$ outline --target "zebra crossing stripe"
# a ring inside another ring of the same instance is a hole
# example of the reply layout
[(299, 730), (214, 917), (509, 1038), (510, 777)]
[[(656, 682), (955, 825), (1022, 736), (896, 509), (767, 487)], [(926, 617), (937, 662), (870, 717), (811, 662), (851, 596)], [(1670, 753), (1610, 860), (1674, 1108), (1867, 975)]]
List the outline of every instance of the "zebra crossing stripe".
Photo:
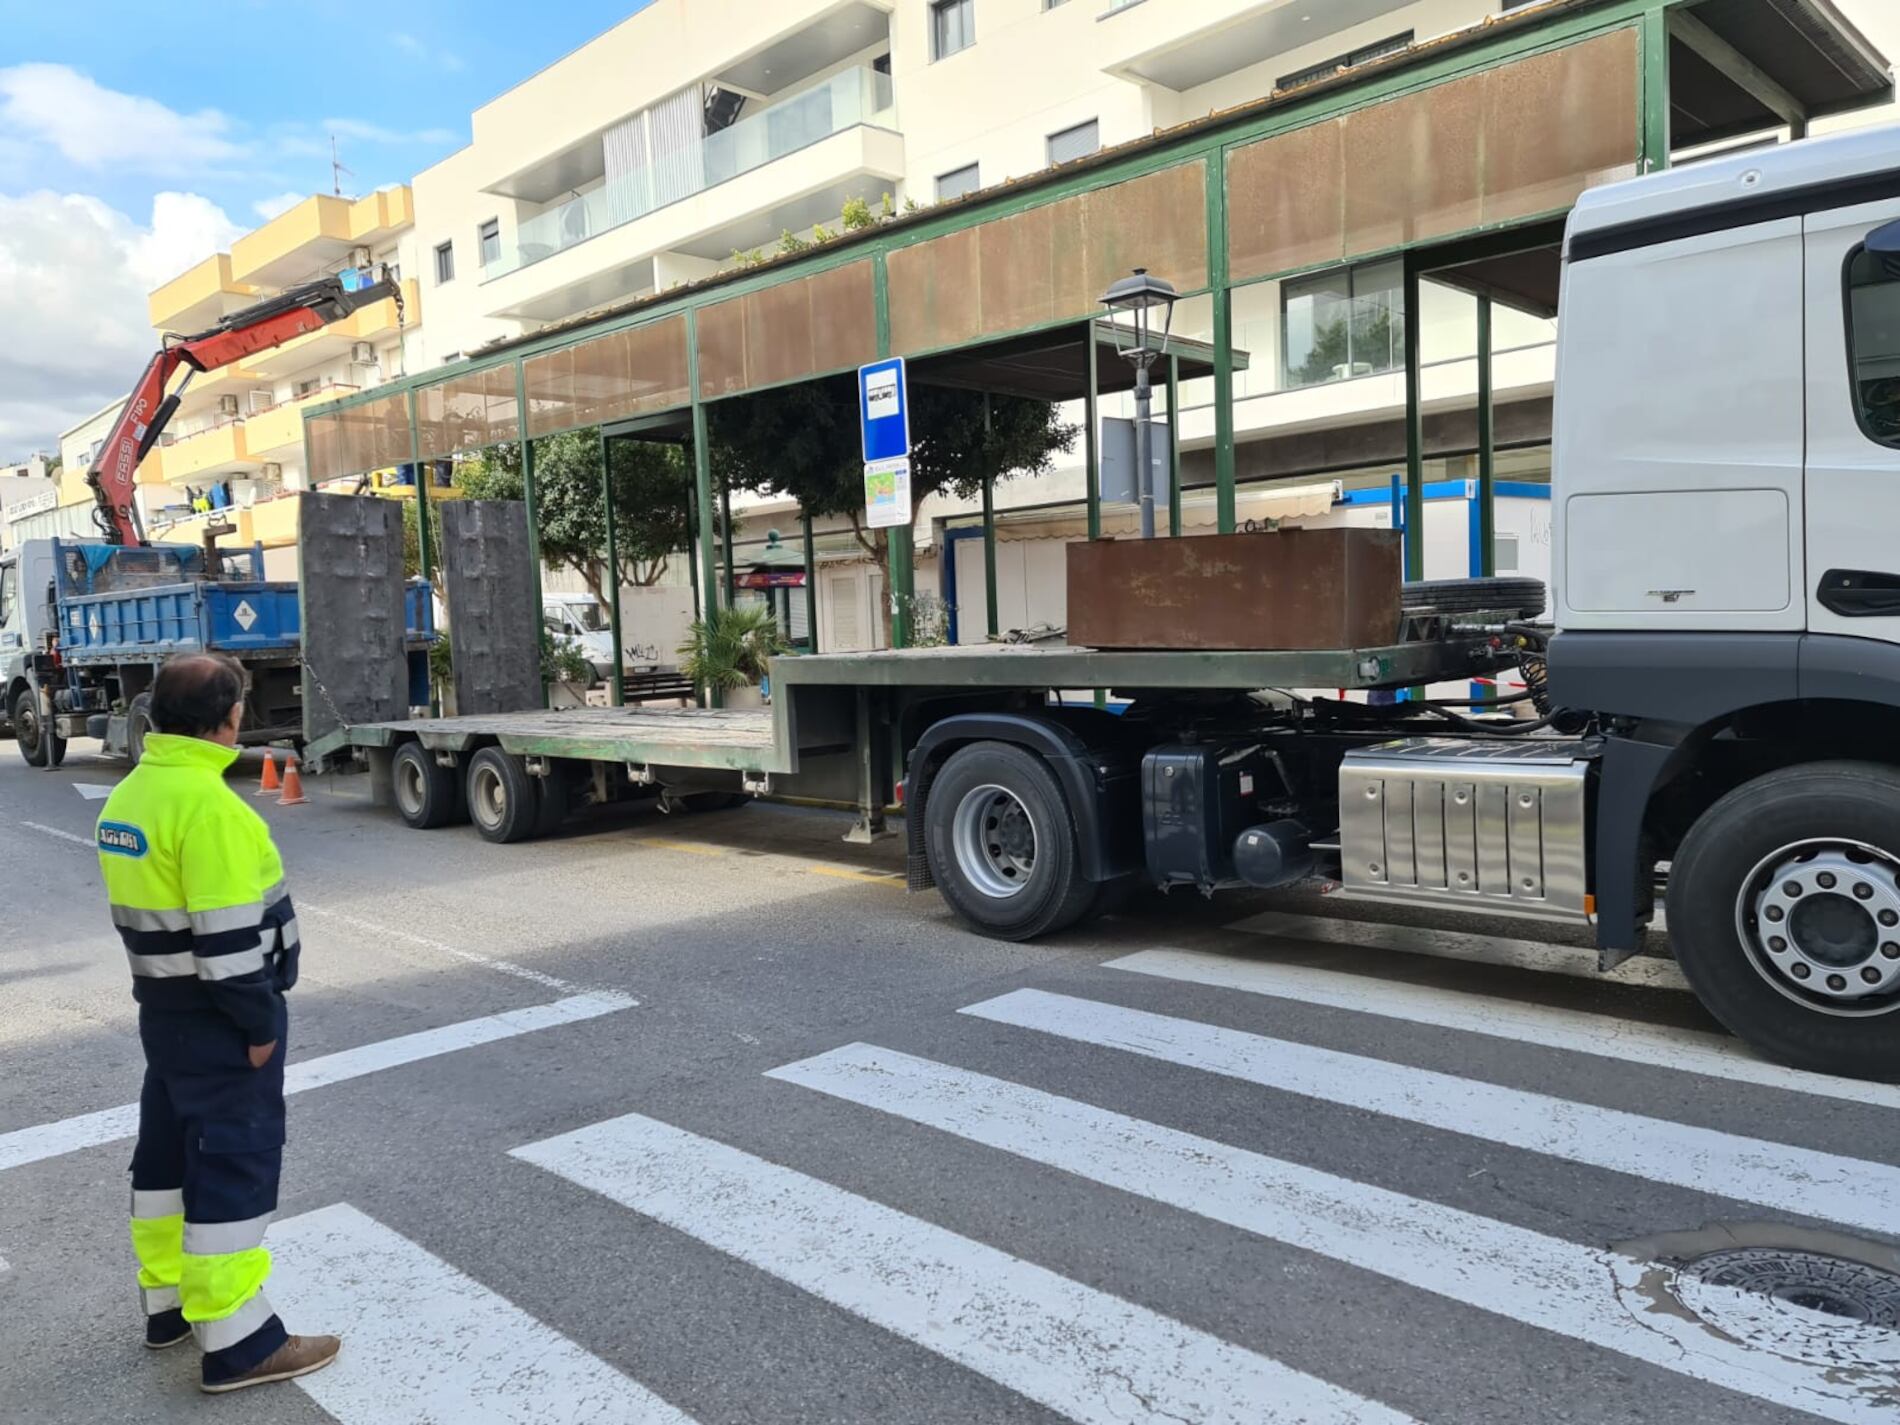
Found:
[(1330, 1425), (1395, 1425), (1407, 1416), (1144, 1308), (819, 1180), (641, 1115), (628, 1115), (512, 1151), (515, 1155), (612, 1199), (1086, 1425), (1189, 1420), (1250, 1425), (1323, 1421)]
[(1878, 1233), (1891, 1230), (1891, 1203), (1900, 1200), (1900, 1168), (1736, 1135), (1458, 1077), (1410, 1066), (1078, 998), (1024, 989), (964, 1009), (961, 1013), (1206, 1071), (1314, 1099), (1341, 1104), (1529, 1151)]
[[(286, 1068), (284, 1092), (287, 1096), (548, 1028), (559, 1027), (638, 1006), (637, 999), (611, 992), (590, 992), (366, 1044), (310, 1059), (294, 1059)], [(134, 1136), (138, 1130), (139, 1105), (127, 1104), (0, 1134), (0, 1171)]]
[(346, 1344), (334, 1365), (295, 1382), (340, 1425), (379, 1425), (392, 1421), (480, 1422), (484, 1425), (694, 1425), (690, 1417), (457, 1269), (348, 1204), (338, 1204), (275, 1224), (268, 1237), (277, 1263), (268, 1290), (280, 1313), (303, 1332), (337, 1330)]
[(1485, 1217), (1300, 1166), (993, 1077), (860, 1043), (769, 1071), (767, 1076), (831, 1095), (1366, 1270), (1424, 1291), (1640, 1360), (1684, 1376), (1839, 1422), (1892, 1419), (1836, 1373), (1751, 1350), (1691, 1320), (1639, 1320), (1607, 1287), (1614, 1264), (1638, 1263)]
[(1900, 1086), (1869, 1083), (1779, 1066), (1756, 1058), (1736, 1040), (1723, 1035), (1651, 1025), (1616, 1017), (1317, 968), (1182, 950), (1149, 950), (1107, 962), (1107, 967), (1156, 977), (1364, 1013), (1542, 1046), (1863, 1104), (1900, 1109)]

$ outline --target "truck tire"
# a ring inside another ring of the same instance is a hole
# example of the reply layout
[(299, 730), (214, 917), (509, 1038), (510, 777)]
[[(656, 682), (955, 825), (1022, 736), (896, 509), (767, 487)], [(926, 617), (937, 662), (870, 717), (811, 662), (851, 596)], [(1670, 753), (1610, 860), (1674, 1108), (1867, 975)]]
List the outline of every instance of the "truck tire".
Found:
[(1407, 582), (1403, 585), (1401, 603), (1404, 612), (1455, 614), (1493, 613), (1510, 618), (1535, 618), (1546, 610), (1547, 596), (1544, 584), (1536, 578), (1492, 577)]
[(521, 761), (494, 746), (478, 750), (469, 761), (467, 773), (467, 801), (470, 817), (479, 833), (491, 842), (512, 844), (535, 836), (539, 813), (539, 794), (535, 779), (529, 775)]
[(148, 692), (137, 695), (129, 705), (126, 722), (126, 737), (127, 755), (132, 765), (136, 767), (142, 758), (146, 736), (152, 729), (150, 708), (152, 695)]
[(13, 725), (15, 737), (27, 765), (48, 769), (56, 768), (63, 762), (67, 741), (57, 734), (41, 714), (39, 699), (35, 690), (29, 687), (20, 690), (13, 707)]
[(1081, 875), (1074, 813), (1053, 773), (1042, 759), (1021, 747), (994, 741), (969, 744), (953, 753), (931, 784), (926, 813), (925, 848), (933, 878), (952, 910), (970, 927), (993, 938), (1022, 942), (1073, 925), (1097, 902), (1098, 886)]
[(399, 747), (392, 760), (395, 805), (401, 819), (412, 829), (436, 829), (469, 820), (464, 780), (455, 768), (442, 766), (431, 752), (418, 742), (410, 741)]
[(1771, 772), (1727, 793), (1696, 821), (1673, 858), (1667, 900), (1669, 935), (1682, 970), (1705, 1007), (1731, 1031), (1769, 1058), (1798, 1068), (1886, 1082), (1900, 1081), (1900, 771), (1880, 764), (1842, 761), (1803, 765)]

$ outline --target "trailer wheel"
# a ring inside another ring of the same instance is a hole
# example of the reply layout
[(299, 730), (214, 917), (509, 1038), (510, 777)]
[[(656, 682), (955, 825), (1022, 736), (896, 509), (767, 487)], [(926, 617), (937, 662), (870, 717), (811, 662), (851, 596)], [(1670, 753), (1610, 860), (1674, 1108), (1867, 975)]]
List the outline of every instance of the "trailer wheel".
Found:
[(477, 751), (469, 761), (467, 776), (467, 800), (470, 817), (480, 834), (493, 843), (515, 843), (534, 836), (539, 815), (539, 795), (533, 779), (519, 759), (491, 746)]
[(442, 766), (421, 743), (411, 740), (398, 748), (392, 761), (395, 805), (401, 818), (412, 829), (435, 829), (469, 820), (465, 784), (457, 769)]
[(148, 692), (137, 695), (129, 705), (126, 724), (127, 756), (134, 767), (142, 760), (146, 736), (152, 729), (151, 712), (151, 696)]
[(931, 784), (926, 814), (925, 847), (933, 877), (952, 910), (973, 929), (996, 938), (1022, 942), (1073, 925), (1096, 901), (1098, 887), (1081, 875), (1073, 811), (1048, 765), (1029, 751), (1006, 743), (982, 741), (953, 752)]
[(63, 762), (67, 742), (42, 718), (38, 694), (29, 686), (20, 690), (13, 706), (13, 725), (15, 738), (28, 765), (47, 769), (56, 768)]
[(1704, 1005), (1730, 1030), (1766, 1056), (1799, 1068), (1889, 1082), (1900, 1081), (1900, 770), (1874, 763), (1829, 762), (1773, 771), (1728, 793), (1696, 821), (1672, 861), (1667, 907), (1671, 941), (1682, 969)]

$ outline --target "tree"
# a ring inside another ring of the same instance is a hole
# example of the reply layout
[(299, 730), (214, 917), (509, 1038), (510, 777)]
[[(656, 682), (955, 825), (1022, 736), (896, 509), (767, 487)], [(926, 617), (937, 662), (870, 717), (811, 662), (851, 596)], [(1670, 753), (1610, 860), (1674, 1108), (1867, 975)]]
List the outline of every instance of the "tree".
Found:
[[(865, 554), (883, 564), (888, 557), (888, 531), (865, 529), (862, 449), (855, 378), (850, 375), (788, 386), (712, 405), (708, 410), (714, 478), (726, 488), (754, 490), (794, 498), (809, 516), (847, 516)], [(940, 492), (966, 501), (979, 495), (985, 478), (1046, 473), (1056, 452), (1070, 449), (1079, 428), (1063, 422), (1054, 403), (1029, 398), (993, 395), (986, 398), (983, 393), (914, 384), (909, 390), (913, 503)], [(881, 617), (888, 642), (891, 618), (890, 602), (884, 600)]]
[[(679, 448), (619, 438), (609, 443), (615, 512), (614, 531), (620, 584), (651, 587), (666, 574), (671, 556), (692, 544), (687, 515), (690, 470)], [(606, 535), (598, 429), (585, 429), (537, 439), (534, 444), (538, 530), (543, 558), (576, 571), (596, 598), (609, 599)], [(459, 483), (468, 498), (520, 500), (524, 495), (519, 443), (495, 445), (464, 467)]]

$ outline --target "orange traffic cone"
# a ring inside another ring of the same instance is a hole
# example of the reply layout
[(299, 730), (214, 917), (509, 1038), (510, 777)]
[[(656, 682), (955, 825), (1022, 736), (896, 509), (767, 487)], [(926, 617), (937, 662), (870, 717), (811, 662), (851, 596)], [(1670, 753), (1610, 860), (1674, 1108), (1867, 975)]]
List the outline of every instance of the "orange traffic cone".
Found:
[(297, 759), (294, 754), (287, 755), (281, 793), (277, 805), (287, 806), (304, 804), (307, 800), (304, 794)]
[(280, 790), (281, 784), (273, 752), (267, 749), (260, 785), (255, 795), (264, 796)]

